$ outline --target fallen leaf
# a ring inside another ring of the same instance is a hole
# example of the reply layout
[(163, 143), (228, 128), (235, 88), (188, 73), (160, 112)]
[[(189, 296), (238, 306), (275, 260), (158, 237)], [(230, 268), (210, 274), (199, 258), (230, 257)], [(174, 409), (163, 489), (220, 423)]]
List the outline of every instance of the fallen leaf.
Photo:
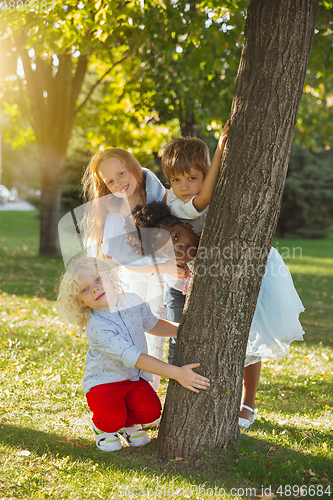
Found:
[(268, 468), (275, 468), (275, 466), (271, 461), (266, 463), (265, 464), (264, 462), (263, 467)]
[(270, 452), (271, 451), (276, 450), (276, 448), (277, 447), (274, 446), (270, 447), (270, 448), (267, 453), (267, 456)]
[(326, 484), (330, 484), (330, 481), (326, 478), (322, 478), (320, 479), (322, 483)]
[[(174, 493), (171, 498), (175, 498), (179, 496), (179, 495), (183, 495), (184, 493), (183, 488), (178, 488), (180, 489), (177, 489)], [(185, 498), (190, 498), (189, 496), (185, 494)]]
[(72, 449), (73, 447), (73, 440), (69, 437), (66, 438), (66, 439), (58, 441), (61, 443), (65, 443), (70, 445)]
[(175, 458), (176, 461), (180, 461), (184, 460), (184, 458), (180, 456)]
[(272, 493), (268, 495), (264, 494), (266, 495), (257, 495), (257, 497), (262, 499), (263, 500), (272, 500), (278, 497), (273, 493)]

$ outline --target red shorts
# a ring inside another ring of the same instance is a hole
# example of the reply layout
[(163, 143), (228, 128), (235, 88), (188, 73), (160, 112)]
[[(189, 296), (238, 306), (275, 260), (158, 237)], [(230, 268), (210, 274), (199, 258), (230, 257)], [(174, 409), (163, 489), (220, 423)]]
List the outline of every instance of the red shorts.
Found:
[(131, 381), (129, 380), (99, 385), (92, 388), (86, 395), (87, 401), (90, 409), (93, 413), (93, 422), (98, 429), (107, 432), (115, 432), (124, 427), (129, 427), (135, 424), (144, 424), (152, 422), (160, 417), (161, 409), (161, 403), (156, 393), (148, 382), (141, 378), (137, 381)]

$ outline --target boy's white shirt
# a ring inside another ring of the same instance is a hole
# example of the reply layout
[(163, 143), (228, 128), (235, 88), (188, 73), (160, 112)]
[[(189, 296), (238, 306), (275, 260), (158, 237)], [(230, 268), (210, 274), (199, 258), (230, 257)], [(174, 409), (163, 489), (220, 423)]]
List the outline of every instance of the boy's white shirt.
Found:
[(194, 196), (186, 203), (181, 200), (175, 196), (173, 189), (171, 188), (168, 193), (167, 198), (167, 204), (170, 209), (171, 213), (185, 222), (189, 222), (193, 227), (196, 234), (201, 234), (208, 210), (208, 206), (202, 211), (200, 212), (194, 207), (193, 202)]

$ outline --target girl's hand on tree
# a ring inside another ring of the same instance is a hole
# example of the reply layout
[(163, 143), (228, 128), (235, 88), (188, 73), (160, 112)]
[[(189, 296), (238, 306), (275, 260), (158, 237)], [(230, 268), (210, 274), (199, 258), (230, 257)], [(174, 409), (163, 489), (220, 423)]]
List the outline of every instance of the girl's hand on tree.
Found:
[(186, 365), (180, 367), (180, 372), (179, 376), (175, 379), (184, 387), (194, 392), (199, 393), (199, 389), (206, 390), (210, 385), (209, 379), (198, 374), (192, 371), (193, 369), (198, 367), (201, 363), (195, 363)]

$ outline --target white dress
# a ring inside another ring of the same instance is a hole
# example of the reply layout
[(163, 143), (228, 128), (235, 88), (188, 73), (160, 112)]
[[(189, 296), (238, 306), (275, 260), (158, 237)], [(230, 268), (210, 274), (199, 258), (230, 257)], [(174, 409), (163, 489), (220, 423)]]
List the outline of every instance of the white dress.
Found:
[(252, 364), (261, 359), (281, 359), (287, 355), (289, 351), (290, 345), (295, 340), (302, 341), (304, 333), (303, 329), (299, 321), (299, 314), (305, 310), (296, 290), (290, 273), (278, 251), (272, 247), (268, 257), (265, 274), (263, 278), (257, 303), (250, 331), (247, 348), (247, 357), (245, 362), (245, 366)]

